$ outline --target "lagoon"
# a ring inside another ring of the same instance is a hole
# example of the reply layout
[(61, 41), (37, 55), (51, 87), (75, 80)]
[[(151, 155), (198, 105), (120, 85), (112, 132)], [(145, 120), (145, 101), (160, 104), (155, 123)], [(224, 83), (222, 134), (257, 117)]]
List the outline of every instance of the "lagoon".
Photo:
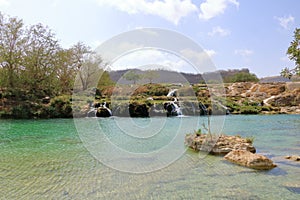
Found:
[[(162, 118), (93, 118), (77, 119), (25, 120), (0, 120), (0, 199), (300, 199), (300, 163), (283, 159), (287, 155), (300, 154), (300, 115), (230, 115), (225, 117), (224, 126), (222, 123), (222, 132), (232, 135), (240, 135), (244, 137), (254, 137), (254, 145), (259, 153), (263, 154), (272, 159), (279, 166), (269, 171), (258, 171), (231, 164), (225, 161), (220, 157), (196, 153), (185, 148), (183, 144), (185, 134), (202, 127), (202, 123), (206, 123), (207, 117)], [(105, 153), (105, 148), (110, 148), (107, 142), (101, 143), (104, 136), (118, 148), (135, 153), (156, 153), (163, 149), (168, 149), (171, 156), (159, 161), (146, 159), (139, 166), (140, 158), (135, 160), (120, 154), (108, 161), (96, 152)], [(137, 169), (138, 174), (129, 171), (133, 169)], [(173, 141), (177, 142), (172, 146)], [(97, 132), (102, 131), (102, 135)]]

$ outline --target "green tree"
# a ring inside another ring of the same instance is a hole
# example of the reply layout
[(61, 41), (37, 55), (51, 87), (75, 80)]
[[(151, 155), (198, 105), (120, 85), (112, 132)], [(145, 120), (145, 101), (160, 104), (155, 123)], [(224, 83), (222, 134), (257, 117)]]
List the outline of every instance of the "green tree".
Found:
[(152, 83), (154, 79), (158, 78), (159, 77), (159, 73), (157, 71), (153, 70), (147, 70), (143, 76), (143, 78), (148, 79), (150, 84), (151, 83)]
[(100, 88), (100, 89), (106, 86), (111, 86), (115, 84), (110, 77), (109, 72), (104, 70), (100, 69), (101, 70), (100, 73), (101, 74), (98, 82), (98, 88)]
[(2, 86), (12, 88), (17, 87), (19, 75), (22, 70), (22, 54), (25, 42), (24, 35), (24, 26), (23, 21), (16, 18), (7, 18), (0, 13), (0, 66), (2, 73), (1, 79)]
[(77, 72), (73, 65), (72, 59), (72, 50), (70, 49), (61, 49), (61, 50), (57, 52), (57, 66), (56, 70), (57, 76), (59, 80), (60, 90), (62, 94), (70, 94), (72, 89), (74, 85), (74, 80)]
[(60, 89), (60, 86), (57, 75), (58, 59), (59, 58), (58, 54), (61, 49), (56, 38), (54, 34), (50, 29), (46, 27), (41, 24), (37, 24), (30, 27), (27, 32), (26, 37), (26, 45), (24, 51), (24, 62), (23, 64), (25, 68), (23, 79), (24, 84), (32, 91), (38, 94), (42, 91), (46, 93), (41, 95), (57, 95)]
[(137, 84), (135, 83), (143, 77), (139, 74), (138, 74), (132, 70), (128, 72), (123, 75), (123, 76), (126, 80), (133, 81), (133, 84)]
[(289, 47), (287, 51), (287, 55), (289, 56), (289, 59), (295, 62), (295, 66), (293, 69), (285, 68), (282, 70), (281, 75), (285, 77), (290, 78), (294, 75), (300, 76), (300, 28), (296, 28), (294, 32), (294, 40), (291, 42)]
[(234, 82), (232, 83), (237, 82), (258, 82), (259, 80), (255, 74), (248, 73), (244, 72), (240, 72), (235, 74), (231, 77), (227, 79), (229, 80), (226, 80), (226, 82)]

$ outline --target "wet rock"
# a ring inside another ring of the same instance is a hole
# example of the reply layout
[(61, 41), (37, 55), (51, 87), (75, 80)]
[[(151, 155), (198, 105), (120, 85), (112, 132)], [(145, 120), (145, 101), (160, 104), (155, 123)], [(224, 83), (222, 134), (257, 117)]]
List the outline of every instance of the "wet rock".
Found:
[(285, 156), (285, 159), (288, 159), (294, 161), (300, 161), (300, 156), (296, 155), (291, 155), (293, 156)]
[(166, 102), (165, 104), (164, 102), (164, 107), (167, 113), (167, 115), (168, 117), (173, 116), (177, 116), (182, 114), (182, 113), (179, 107), (177, 102)]
[(273, 163), (273, 161), (266, 157), (262, 155), (252, 153), (248, 151), (244, 150), (234, 150), (230, 152), (224, 157), (224, 158), (230, 162), (243, 166), (255, 169), (262, 170), (267, 170), (273, 168), (277, 166)]
[(134, 103), (129, 105), (129, 111), (130, 117), (149, 117), (149, 111), (150, 109), (148, 105), (144, 104), (136, 104)]
[(195, 151), (209, 151), (211, 154), (224, 155), (232, 151), (233, 150), (245, 150), (250, 152), (255, 153), (256, 151), (255, 147), (252, 145), (252, 141), (248, 139), (242, 138), (239, 136), (235, 136), (221, 135), (218, 139), (212, 140), (211, 139), (211, 144), (208, 144), (210, 139), (210, 137), (205, 134), (190, 134), (185, 136), (185, 144)]
[(97, 110), (96, 115), (96, 117), (108, 117), (112, 116), (112, 115), (111, 111), (107, 108), (103, 107), (99, 107)]
[(43, 104), (49, 104), (51, 99), (49, 96), (47, 96), (43, 98), (42, 101)]

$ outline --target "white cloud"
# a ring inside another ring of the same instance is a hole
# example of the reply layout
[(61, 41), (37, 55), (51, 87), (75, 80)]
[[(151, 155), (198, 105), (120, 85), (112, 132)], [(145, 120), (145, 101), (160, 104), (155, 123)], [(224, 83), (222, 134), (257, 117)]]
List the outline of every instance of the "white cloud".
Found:
[(230, 31), (222, 28), (220, 26), (214, 27), (213, 26), (213, 30), (207, 34), (210, 36), (214, 36), (217, 35), (222, 36), (226, 36), (230, 34)]
[(210, 57), (214, 57), (212, 56), (216, 55), (216, 51), (212, 50), (210, 50), (204, 49), (204, 52)]
[(10, 4), (11, 3), (7, 0), (0, 0), (0, 7), (9, 6)]
[(199, 18), (201, 19), (208, 20), (224, 13), (229, 4), (232, 4), (236, 6), (237, 7), (239, 7), (239, 2), (236, 0), (206, 0), (206, 1), (200, 4), (200, 11)]
[(277, 19), (281, 27), (283, 27), (285, 29), (289, 29), (290, 25), (294, 23), (294, 19), (295, 20), (293, 16), (289, 15), (290, 16), (279, 17), (275, 17), (275, 19)]
[(100, 6), (110, 6), (115, 8), (121, 11), (126, 12), (129, 14), (137, 14), (139, 13), (155, 15), (165, 19), (177, 25), (181, 18), (185, 17), (193, 12), (197, 11), (197, 7), (189, 0), (155, 0), (150, 2), (145, 0), (97, 0)]
[[(193, 66), (184, 59), (176, 55), (169, 52), (166, 52), (162, 50), (152, 49), (142, 49), (133, 51), (128, 54), (124, 55), (117, 60), (110, 66), (112, 70), (128, 69), (135, 68), (144, 70), (147, 69), (163, 69), (177, 71), (192, 73), (198, 72)], [(203, 51), (201, 56), (209, 58)], [(209, 51), (209, 54), (214, 54), (214, 51)], [(194, 53), (190, 51), (186, 53)]]
[(237, 55), (245, 57), (248, 56), (252, 55), (254, 52), (252, 50), (246, 49), (238, 49), (234, 51), (234, 54)]
[(213, 50), (204, 50), (200, 52), (192, 50), (193, 49), (184, 49), (179, 52), (184, 56), (184, 57), (195, 65), (199, 71), (203, 72), (214, 71), (215, 69), (215, 67), (212, 61), (211, 57), (217, 53)]

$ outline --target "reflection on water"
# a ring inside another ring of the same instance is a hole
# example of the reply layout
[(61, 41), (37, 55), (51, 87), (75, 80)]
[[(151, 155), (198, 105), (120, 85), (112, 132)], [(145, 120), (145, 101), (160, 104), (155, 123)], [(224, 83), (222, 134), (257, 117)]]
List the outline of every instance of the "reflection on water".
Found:
[[(279, 166), (270, 171), (258, 171), (238, 166), (228, 163), (219, 157), (200, 155), (188, 150), (177, 161), (165, 168), (151, 173), (141, 174), (124, 173), (109, 168), (99, 162), (85, 149), (76, 132), (73, 120), (69, 119), (49, 120), (31, 120), (1, 121), (0, 136), (0, 199), (209, 199), (299, 199), (300, 177), (300, 164), (281, 158), (286, 155), (299, 154), (300, 128), (300, 115), (276, 115), (272, 116), (227, 116), (223, 132), (230, 134), (239, 134), (243, 136), (255, 136), (254, 144), (259, 152), (271, 157)], [(132, 119), (137, 121), (138, 126), (147, 126), (150, 122), (143, 119)], [(149, 150), (160, 146), (151, 142), (145, 148)], [(118, 137), (118, 133), (114, 132), (110, 137)], [(177, 118), (172, 118), (174, 124)], [(200, 119), (206, 121), (205, 117)]]

